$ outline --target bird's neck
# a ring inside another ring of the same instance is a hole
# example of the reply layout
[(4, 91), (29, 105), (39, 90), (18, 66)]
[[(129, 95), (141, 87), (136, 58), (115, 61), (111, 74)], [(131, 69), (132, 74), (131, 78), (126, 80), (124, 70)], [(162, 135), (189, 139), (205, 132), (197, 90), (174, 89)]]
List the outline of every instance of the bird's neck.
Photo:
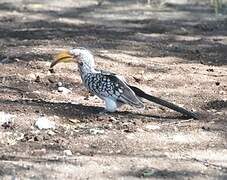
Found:
[(79, 71), (82, 79), (88, 74), (91, 73), (98, 73), (98, 72), (93, 65), (91, 68), (91, 66), (84, 64), (82, 65), (78, 64)]

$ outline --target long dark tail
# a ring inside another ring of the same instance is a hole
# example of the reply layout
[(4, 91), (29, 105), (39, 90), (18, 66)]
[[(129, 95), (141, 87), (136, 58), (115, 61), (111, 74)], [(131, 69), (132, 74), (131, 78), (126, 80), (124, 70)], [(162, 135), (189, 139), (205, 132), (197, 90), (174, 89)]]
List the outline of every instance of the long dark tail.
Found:
[(129, 86), (135, 93), (138, 97), (141, 97), (150, 101), (158, 104), (169, 108), (182, 114), (190, 118), (198, 119), (197, 115), (196, 114), (185, 109), (174, 104), (159, 98), (148, 94), (143, 91), (140, 89), (136, 87), (132, 86), (129, 85)]

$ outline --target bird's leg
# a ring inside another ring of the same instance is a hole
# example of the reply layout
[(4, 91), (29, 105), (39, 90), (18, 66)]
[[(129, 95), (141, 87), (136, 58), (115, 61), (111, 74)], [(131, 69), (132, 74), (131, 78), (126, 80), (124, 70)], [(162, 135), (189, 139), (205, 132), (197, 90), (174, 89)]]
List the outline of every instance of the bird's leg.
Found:
[(105, 110), (108, 112), (115, 112), (117, 109), (118, 105), (117, 101), (109, 98), (106, 98), (104, 99), (105, 103)]
[[(109, 98), (105, 98), (104, 101), (105, 105), (105, 109), (100, 112), (99, 114), (101, 115), (105, 115), (112, 112), (115, 112), (118, 107), (118, 103), (115, 101)], [(121, 104), (123, 104), (122, 102)]]
[(105, 109), (104, 109), (97, 114), (102, 115), (108, 115), (109, 111), (108, 111)]

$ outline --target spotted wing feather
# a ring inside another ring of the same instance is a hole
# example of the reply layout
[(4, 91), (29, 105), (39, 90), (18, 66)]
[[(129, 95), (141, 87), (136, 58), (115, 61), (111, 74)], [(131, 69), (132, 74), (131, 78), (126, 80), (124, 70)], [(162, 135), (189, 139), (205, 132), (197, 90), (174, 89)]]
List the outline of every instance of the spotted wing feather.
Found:
[(98, 96), (103, 99), (107, 97), (111, 98), (117, 101), (118, 101), (138, 107), (143, 107), (143, 104), (128, 85), (117, 76), (111, 73), (105, 72), (100, 72), (102, 73), (89, 74), (88, 73), (86, 78), (85, 76), (85, 84), (88, 89)]

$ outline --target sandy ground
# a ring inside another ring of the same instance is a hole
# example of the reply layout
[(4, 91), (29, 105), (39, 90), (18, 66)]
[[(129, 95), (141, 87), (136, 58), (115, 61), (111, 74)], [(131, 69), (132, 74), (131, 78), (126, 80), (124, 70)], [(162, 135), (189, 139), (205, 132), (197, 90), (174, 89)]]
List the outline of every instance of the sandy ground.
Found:
[[(10, 1), (0, 0), (0, 111), (14, 115), (13, 122), (0, 128), (0, 173), (1, 179), (137, 179), (141, 178), (158, 179), (227, 179), (227, 45), (227, 17), (223, 15), (215, 16), (212, 8), (207, 7), (205, 2), (197, 4), (165, 4), (159, 5), (155, 2), (148, 6), (141, 2), (135, 1), (117, 1), (107, 0), (102, 3), (95, 1), (71, 0), (53, 1), (24, 0)], [(146, 101), (144, 109), (137, 109), (127, 106), (122, 107), (118, 112), (110, 114), (102, 114), (103, 104), (97, 97), (89, 95), (82, 86), (76, 65), (72, 64), (60, 64), (56, 66), (54, 75), (47, 71), (55, 53), (62, 48), (82, 46), (91, 50), (94, 54), (99, 68), (118, 73), (126, 77), (127, 81), (149, 93), (175, 103), (200, 114), (200, 120), (186, 119), (179, 114)], [(55, 122), (56, 128), (48, 130), (39, 130), (34, 124), (40, 116)], [(58, 91), (57, 82), (62, 82), (63, 86), (72, 90), (67, 95)]]

